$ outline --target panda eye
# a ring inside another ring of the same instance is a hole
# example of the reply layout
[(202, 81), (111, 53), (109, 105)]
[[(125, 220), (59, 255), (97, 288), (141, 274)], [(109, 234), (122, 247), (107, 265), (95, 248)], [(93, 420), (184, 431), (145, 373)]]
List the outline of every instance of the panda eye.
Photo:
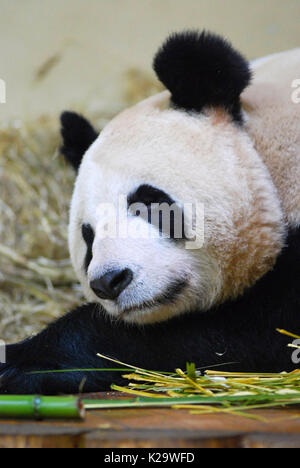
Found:
[(82, 236), (87, 246), (91, 246), (92, 245), (94, 241), (95, 235), (93, 228), (88, 224), (83, 224), (82, 227)]
[(93, 228), (88, 224), (83, 224), (82, 227), (82, 236), (86, 244), (87, 248), (87, 250), (84, 262), (84, 268), (87, 273), (87, 271), (89, 266), (92, 260), (93, 255), (92, 252), (92, 248), (95, 237), (95, 234)]
[[(141, 217), (150, 224), (156, 227), (161, 234), (175, 240), (185, 239), (184, 226), (184, 215), (181, 209), (171, 197), (166, 193), (164, 191), (149, 185), (144, 184), (144, 185), (139, 186), (137, 190), (128, 195), (128, 206), (133, 211), (135, 216)], [(171, 208), (165, 221), (163, 219), (163, 212), (160, 206), (153, 209), (152, 204), (157, 205), (169, 205)], [(142, 204), (145, 209), (140, 206)]]
[(151, 204), (159, 204), (166, 203), (171, 206), (175, 203), (173, 199), (166, 193), (164, 191), (147, 184), (144, 184), (140, 186), (139, 185), (138, 189), (131, 193), (128, 197), (128, 206), (132, 205), (136, 203), (141, 203), (149, 207)]

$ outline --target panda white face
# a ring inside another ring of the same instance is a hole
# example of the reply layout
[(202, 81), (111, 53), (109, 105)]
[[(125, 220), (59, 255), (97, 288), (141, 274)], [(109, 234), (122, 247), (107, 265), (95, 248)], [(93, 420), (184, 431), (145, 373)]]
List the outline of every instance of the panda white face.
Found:
[[(160, 321), (193, 310), (205, 311), (214, 305), (240, 294), (270, 269), (282, 247), (283, 238), (282, 215), (276, 192), (267, 171), (242, 128), (236, 125), (224, 110), (217, 108), (198, 114), (170, 108), (170, 93), (164, 92), (145, 101), (119, 115), (107, 126), (85, 154), (78, 174), (71, 207), (69, 241), (72, 262), (89, 301), (99, 302), (111, 316), (130, 322), (145, 323)], [(166, 238), (159, 234), (159, 227), (145, 216), (139, 216), (130, 207), (132, 202), (146, 205), (163, 202), (169, 205), (176, 203), (186, 226), (191, 226), (192, 219), (184, 207), (188, 205), (204, 207), (204, 219), (196, 219), (194, 230), (197, 239), (201, 239), (204, 230), (204, 241), (200, 248), (187, 248), (186, 239)], [(123, 223), (125, 214), (127, 232), (121, 231), (120, 198), (123, 202)]]
[[(284, 242), (284, 223), (278, 196), (268, 171), (242, 127), (243, 119), (240, 96), (252, 79), (248, 63), (227, 41), (214, 34), (192, 32), (170, 35), (155, 57), (154, 68), (159, 78), (169, 90), (151, 98), (120, 114), (104, 129), (99, 137), (88, 122), (77, 114), (65, 113), (62, 118), (63, 153), (76, 169), (80, 166), (71, 207), (69, 243), (72, 262), (89, 301), (99, 302), (111, 316), (130, 322), (145, 323), (165, 320), (175, 315), (195, 310), (202, 312), (221, 302), (239, 295), (272, 268)], [(150, 204), (163, 202), (168, 208), (175, 203), (177, 216), (167, 218), (169, 238), (164, 237), (166, 224), (160, 225), (159, 216), (155, 223)], [(191, 230), (197, 242), (192, 247), (182, 236), (174, 235), (178, 225), (184, 226), (183, 234), (190, 239)], [(132, 209), (133, 202), (141, 204), (145, 209)], [(193, 206), (196, 211), (186, 209)], [(122, 208), (119, 212), (120, 197)]]

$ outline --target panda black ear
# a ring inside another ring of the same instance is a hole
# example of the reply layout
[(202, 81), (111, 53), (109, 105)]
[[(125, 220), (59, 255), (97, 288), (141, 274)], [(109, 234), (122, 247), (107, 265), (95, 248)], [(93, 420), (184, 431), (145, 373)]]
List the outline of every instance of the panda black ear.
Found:
[(240, 98), (242, 92), (251, 82), (251, 73), (249, 65), (245, 58), (233, 48), (231, 44), (220, 36), (207, 32), (186, 31), (186, 32), (172, 34), (165, 42), (155, 56), (153, 66), (157, 76), (171, 93), (173, 104), (177, 107), (200, 112), (205, 107), (217, 107), (221, 106), (227, 110), (237, 122), (242, 122)]
[(90, 123), (83, 117), (73, 112), (64, 112), (61, 116), (61, 132), (63, 143), (61, 150), (67, 161), (71, 163), (74, 168), (78, 170), (83, 157), (87, 150), (97, 138), (98, 134)]

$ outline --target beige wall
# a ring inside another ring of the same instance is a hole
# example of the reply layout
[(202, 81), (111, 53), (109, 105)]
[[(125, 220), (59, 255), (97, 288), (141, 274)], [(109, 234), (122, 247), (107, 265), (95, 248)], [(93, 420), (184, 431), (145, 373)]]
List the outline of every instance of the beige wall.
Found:
[[(151, 72), (151, 60), (158, 46), (170, 31), (193, 27), (211, 29), (225, 35), (250, 58), (298, 46), (300, 42), (299, 22), (300, 14), (300, 0), (192, 0), (0, 0), (0, 77), (7, 83), (7, 104), (0, 104), (0, 119), (20, 118), (45, 112), (57, 112), (64, 108), (87, 106), (97, 109), (118, 106), (124, 90), (124, 74), (131, 66)], [(42, 65), (52, 57), (52, 68), (43, 76)], [(39, 80), (36, 74), (40, 69)]]

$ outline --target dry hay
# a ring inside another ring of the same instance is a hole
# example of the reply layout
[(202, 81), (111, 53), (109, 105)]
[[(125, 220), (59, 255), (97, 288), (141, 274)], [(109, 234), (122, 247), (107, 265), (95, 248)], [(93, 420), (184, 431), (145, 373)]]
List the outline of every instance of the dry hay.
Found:
[(0, 307), (1, 339), (10, 340), (19, 339), (37, 331), (44, 325), (78, 303), (82, 299), (68, 257), (67, 238), (68, 207), (74, 179), (72, 171), (58, 155), (59, 144), (57, 123), (48, 118), (42, 118), (32, 123), (18, 122), (0, 131), (0, 291)]

